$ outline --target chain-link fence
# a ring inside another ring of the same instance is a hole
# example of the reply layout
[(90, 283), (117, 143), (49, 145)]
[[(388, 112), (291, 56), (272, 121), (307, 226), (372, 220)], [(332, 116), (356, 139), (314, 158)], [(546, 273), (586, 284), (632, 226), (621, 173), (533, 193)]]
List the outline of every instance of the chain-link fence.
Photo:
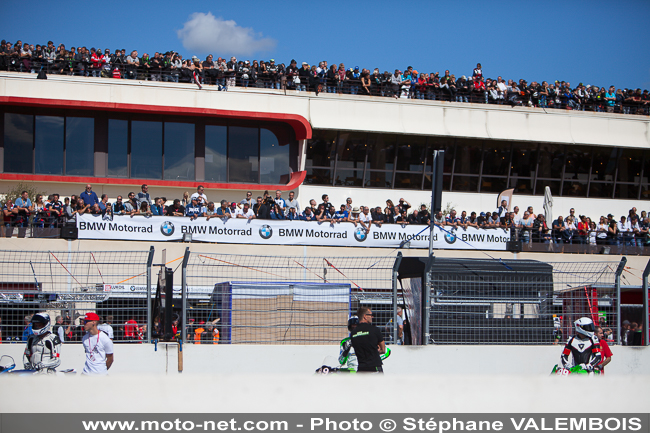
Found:
[(185, 323), (186, 341), (204, 344), (224, 343), (295, 344), (336, 344), (347, 335), (347, 319), (361, 306), (373, 307), (374, 323), (380, 325), (388, 341), (393, 330), (389, 323), (393, 315), (393, 298), (392, 273), (395, 257), (300, 257), (225, 255), (189, 252), (183, 271), (186, 290), (186, 318), (182, 320), (183, 309), (177, 311), (180, 320)]
[(147, 318), (147, 297), (149, 268), (153, 255), (153, 250), (145, 251), (0, 251), (0, 310), (2, 341), (26, 340), (30, 330), (29, 320), (35, 312), (46, 312), (50, 315), (54, 332), (58, 333), (64, 341), (80, 342), (84, 331), (79, 318), (92, 310), (102, 317), (102, 322), (111, 326), (115, 342), (124, 341), (139, 342), (145, 338)]
[(581, 317), (588, 317), (603, 328), (605, 335), (612, 343), (616, 341), (618, 318), (617, 288), (625, 260), (618, 262), (570, 262), (546, 263), (529, 260), (484, 260), (434, 259), (429, 274), (430, 293), (429, 328), (429, 343), (438, 344), (559, 344), (573, 334), (573, 322)]

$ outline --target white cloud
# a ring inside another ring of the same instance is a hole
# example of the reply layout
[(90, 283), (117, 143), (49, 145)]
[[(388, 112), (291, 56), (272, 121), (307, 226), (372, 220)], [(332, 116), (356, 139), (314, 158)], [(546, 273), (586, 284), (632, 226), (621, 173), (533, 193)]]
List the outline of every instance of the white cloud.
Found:
[(239, 27), (235, 21), (216, 17), (210, 13), (198, 13), (192, 13), (182, 29), (176, 32), (185, 49), (196, 53), (212, 53), (216, 56), (251, 55), (256, 52), (269, 51), (275, 48), (276, 40), (269, 38), (263, 38), (261, 34), (254, 32), (252, 28)]

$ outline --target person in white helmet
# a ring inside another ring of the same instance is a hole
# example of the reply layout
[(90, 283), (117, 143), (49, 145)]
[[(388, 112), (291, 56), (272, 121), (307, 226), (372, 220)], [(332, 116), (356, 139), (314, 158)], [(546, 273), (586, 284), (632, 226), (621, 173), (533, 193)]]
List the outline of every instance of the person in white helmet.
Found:
[(50, 316), (46, 313), (35, 313), (30, 322), (32, 328), (33, 334), (28, 337), (25, 351), (23, 357), (24, 368), (28, 370), (36, 370), (42, 373), (55, 373), (55, 369), (59, 366), (61, 362), (59, 353), (61, 342), (58, 336), (50, 332)]
[(573, 366), (581, 366), (585, 371), (592, 372), (600, 363), (602, 358), (600, 343), (598, 338), (595, 334), (595, 327), (593, 321), (588, 318), (584, 317), (574, 321), (575, 329), (575, 335), (569, 338), (564, 347), (561, 357), (561, 365), (565, 368), (569, 368)]

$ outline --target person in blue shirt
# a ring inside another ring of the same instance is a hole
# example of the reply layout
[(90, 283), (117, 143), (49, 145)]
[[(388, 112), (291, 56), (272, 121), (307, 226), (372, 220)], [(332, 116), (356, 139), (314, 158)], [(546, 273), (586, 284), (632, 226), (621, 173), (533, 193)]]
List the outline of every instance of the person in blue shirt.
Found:
[(17, 210), (15, 225), (18, 227), (27, 227), (29, 219), (29, 215), (34, 212), (34, 208), (31, 201), (28, 196), (28, 191), (22, 191), (21, 196), (16, 199), (14, 203), (15, 207)]
[(185, 216), (189, 216), (191, 221), (192, 220), (199, 218), (197, 217), (203, 216), (204, 210), (203, 206), (202, 206), (198, 203), (198, 199), (197, 197), (193, 197), (191, 201), (191, 204), (186, 207), (185, 212)]
[(84, 203), (89, 205), (92, 209), (96, 203), (97, 205), (99, 201), (99, 199), (97, 195), (93, 190), (92, 192), (92, 187), (89, 183), (88, 185), (87, 183), (85, 191), (80, 194), (79, 197), (82, 198)]
[(31, 317), (27, 316), (24, 318), (25, 326), (22, 337), (22, 341), (27, 341), (30, 335), (33, 335), (32, 325), (31, 321)]
[(346, 205), (342, 204), (339, 211), (335, 212), (334, 216), (334, 220), (337, 222), (344, 222), (348, 221), (348, 215), (349, 215), (346, 209)]
[(154, 200), (155, 204), (151, 206), (151, 209), (152, 215), (157, 216), (164, 216), (164, 207), (162, 201), (162, 199), (158, 197), (157, 196)]
[(228, 202), (225, 200), (220, 201), (221, 206), (216, 210), (216, 215), (220, 218), (221, 218), (225, 220), (229, 218), (233, 218), (235, 214), (233, 214), (228, 206)]
[(301, 216), (300, 215), (300, 220), (309, 221), (317, 221), (316, 216), (312, 210), (311, 207), (307, 206)]
[(298, 214), (296, 208), (294, 207), (290, 207), (287, 215), (287, 219), (292, 221), (296, 220), (300, 220), (302, 215)]

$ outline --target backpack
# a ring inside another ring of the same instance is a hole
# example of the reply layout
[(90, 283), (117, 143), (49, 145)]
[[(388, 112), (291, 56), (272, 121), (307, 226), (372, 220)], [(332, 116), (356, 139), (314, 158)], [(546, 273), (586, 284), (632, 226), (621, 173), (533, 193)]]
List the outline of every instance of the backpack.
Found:
[(41, 69), (38, 74), (36, 78), (39, 79), (47, 79), (47, 77), (46, 73), (44, 69)]

